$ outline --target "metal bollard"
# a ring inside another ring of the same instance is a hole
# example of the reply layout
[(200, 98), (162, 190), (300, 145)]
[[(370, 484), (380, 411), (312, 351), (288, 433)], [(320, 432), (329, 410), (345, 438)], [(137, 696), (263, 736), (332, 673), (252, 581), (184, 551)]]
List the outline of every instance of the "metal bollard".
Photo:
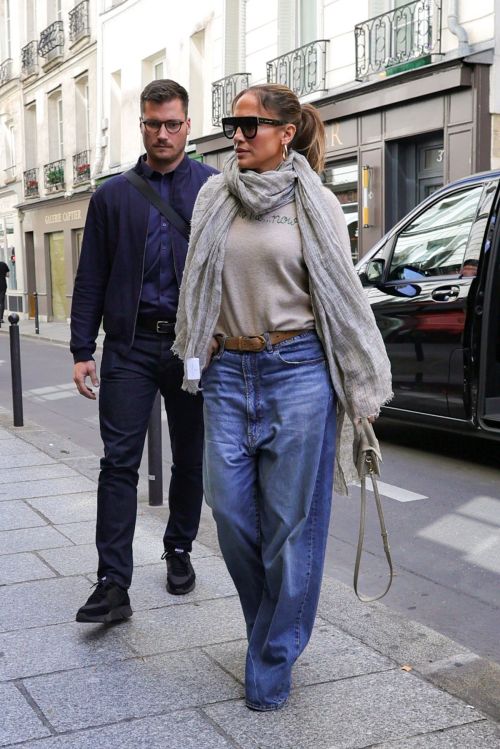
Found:
[(161, 421), (161, 397), (159, 391), (155, 399), (151, 413), (148, 426), (148, 493), (150, 506), (159, 506), (163, 504), (163, 483), (162, 460), (162, 444)]
[(11, 313), (8, 318), (10, 325), (9, 333), (10, 341), (11, 370), (12, 388), (13, 412), (13, 423), (15, 427), (24, 425), (23, 416), (22, 386), (21, 373), (20, 342), (18, 322), (19, 324), (19, 316), (15, 313)]
[(38, 334), (40, 333), (39, 322), (39, 307), (38, 296), (37, 291), (33, 293), (35, 304), (35, 333)]

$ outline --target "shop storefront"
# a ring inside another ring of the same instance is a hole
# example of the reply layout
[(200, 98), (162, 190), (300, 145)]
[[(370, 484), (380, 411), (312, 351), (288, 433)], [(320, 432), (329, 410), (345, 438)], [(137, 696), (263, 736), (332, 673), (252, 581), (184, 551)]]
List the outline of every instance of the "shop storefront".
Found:
[(25, 308), (31, 318), (35, 315), (34, 294), (38, 296), (39, 312), (41, 319), (59, 321), (64, 321), (69, 319), (74, 280), (80, 253), (84, 226), (91, 192), (84, 192), (69, 198), (62, 198), (19, 206), (24, 244), (26, 271), (26, 293)]
[[(392, 226), (412, 208), (433, 191), (452, 180), (490, 167), (490, 120), (488, 113), (489, 79), (490, 67), (486, 64), (456, 60), (451, 62), (434, 64), (382, 80), (362, 84), (336, 95), (318, 100), (316, 104), (325, 124), (327, 145), (324, 184), (336, 194), (342, 206), (349, 232), (353, 259), (360, 257)], [(197, 152), (203, 155), (205, 163), (220, 168), (229, 150), (227, 140), (219, 132), (196, 140)]]

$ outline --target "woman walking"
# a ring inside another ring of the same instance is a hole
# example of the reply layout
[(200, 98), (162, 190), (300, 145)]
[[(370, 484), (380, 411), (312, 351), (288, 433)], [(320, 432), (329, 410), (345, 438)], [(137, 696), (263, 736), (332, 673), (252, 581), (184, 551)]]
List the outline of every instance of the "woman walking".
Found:
[[(260, 711), (282, 708), (290, 691), (292, 666), (310, 639), (318, 602), (329, 522), (336, 446), (347, 441), (344, 424), (365, 417), (375, 418), (391, 394), (390, 368), (383, 343), (351, 261), (347, 228), (340, 205), (334, 195), (324, 188), (318, 175), (323, 168), (325, 128), (312, 105), (302, 106), (291, 90), (281, 85), (253, 86), (238, 95), (233, 103), (233, 116), (222, 119), (224, 134), (233, 140), (235, 153), (229, 157), (221, 174), (210, 178), (199, 194), (193, 215), (190, 247), (181, 292), (174, 350), (185, 360), (185, 389), (197, 392), (201, 367), (205, 425), (204, 491), (216, 521), (221, 550), (240, 597), (247, 628), (248, 644), (245, 683), (247, 707)], [(341, 492), (350, 478), (341, 449), (337, 449), (336, 486)], [(352, 429), (349, 464), (352, 468)]]

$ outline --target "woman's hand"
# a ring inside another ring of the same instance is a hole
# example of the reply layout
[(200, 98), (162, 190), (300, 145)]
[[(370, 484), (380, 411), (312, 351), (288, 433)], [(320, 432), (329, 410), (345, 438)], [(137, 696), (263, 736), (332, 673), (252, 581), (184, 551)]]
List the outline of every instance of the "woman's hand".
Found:
[(209, 367), (213, 357), (218, 351), (220, 347), (219, 341), (214, 337), (212, 337), (210, 344), (209, 351), (209, 355), (208, 362), (205, 368), (205, 370)]

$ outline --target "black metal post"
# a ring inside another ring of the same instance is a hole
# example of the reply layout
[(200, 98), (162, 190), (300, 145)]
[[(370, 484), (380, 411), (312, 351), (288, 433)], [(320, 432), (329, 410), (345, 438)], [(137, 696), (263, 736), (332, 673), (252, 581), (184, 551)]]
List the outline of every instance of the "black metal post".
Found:
[(148, 470), (149, 506), (159, 506), (163, 504), (163, 484), (162, 461), (162, 444), (161, 421), (161, 397), (159, 391), (155, 399), (149, 421), (148, 430)]
[(11, 372), (12, 386), (13, 414), (13, 422), (14, 426), (24, 426), (23, 415), (22, 388), (21, 371), (20, 344), (19, 329), (18, 325), (19, 321), (19, 316), (15, 313), (11, 313), (8, 318), (10, 325), (9, 333), (10, 339)]
[(34, 292), (33, 297), (34, 295), (35, 305), (35, 334), (39, 334), (40, 331), (39, 326), (39, 307), (38, 296), (37, 292)]

